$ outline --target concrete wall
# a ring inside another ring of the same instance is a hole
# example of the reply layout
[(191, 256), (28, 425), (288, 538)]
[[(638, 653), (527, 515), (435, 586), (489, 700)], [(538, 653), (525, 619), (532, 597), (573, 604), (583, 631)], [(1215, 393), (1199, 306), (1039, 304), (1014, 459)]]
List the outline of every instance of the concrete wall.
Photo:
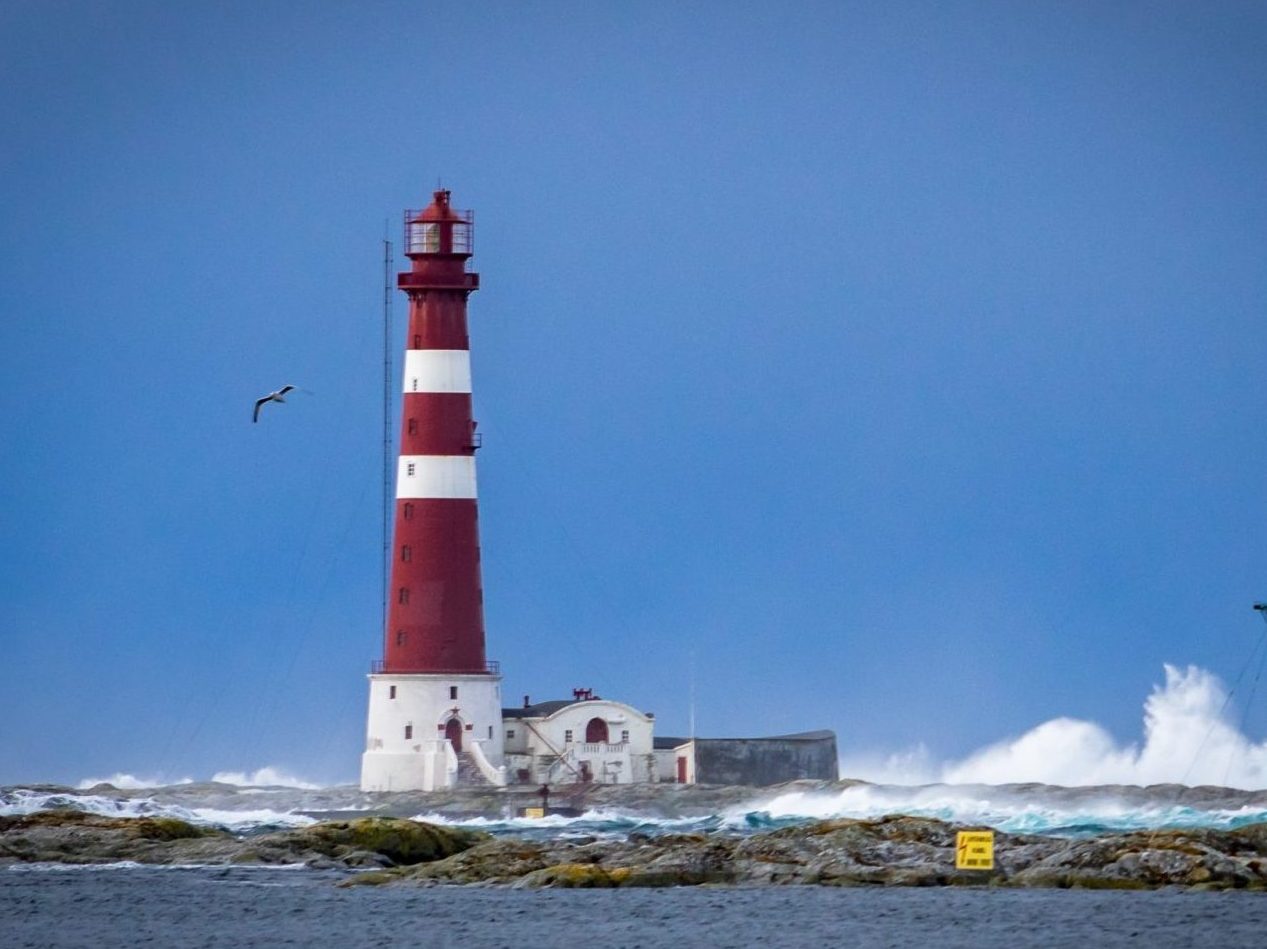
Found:
[(694, 739), (688, 781), (703, 784), (763, 786), (799, 779), (837, 780), (839, 775), (835, 734), (829, 730), (801, 735), (748, 739)]

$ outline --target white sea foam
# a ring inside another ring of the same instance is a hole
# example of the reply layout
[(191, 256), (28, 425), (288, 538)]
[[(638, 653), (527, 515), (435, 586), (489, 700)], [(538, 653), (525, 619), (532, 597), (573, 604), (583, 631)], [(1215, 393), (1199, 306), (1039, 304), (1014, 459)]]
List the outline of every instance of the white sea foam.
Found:
[[(141, 863), (136, 861), (125, 860), (105, 863), (72, 864), (41, 862), (35, 862), (10, 865), (4, 868), (9, 872), (90, 872), (118, 870), (161, 870), (165, 871), (214, 869), (221, 870), (227, 868), (225, 864), (196, 863), (168, 864)], [(282, 870), (308, 870), (309, 866), (303, 862), (283, 864), (232, 864), (233, 872), (268, 872)]]
[(1018, 736), (989, 745), (958, 761), (936, 762), (922, 745), (898, 754), (849, 756), (841, 761), (842, 775), (885, 784), (997, 784), (1030, 782), (1074, 787), (1107, 784), (1147, 785), (1161, 783), (1206, 784), (1248, 789), (1267, 788), (1267, 742), (1256, 742), (1241, 733), (1232, 720), (1227, 688), (1214, 674), (1194, 666), (1183, 669), (1166, 664), (1164, 684), (1157, 685), (1144, 703), (1143, 742), (1120, 744), (1098, 723), (1063, 717), (1049, 720)]
[(202, 826), (217, 826), (236, 832), (244, 832), (264, 827), (303, 827), (315, 822), (313, 818), (290, 811), (278, 811), (266, 809), (233, 810), (204, 807), (189, 807), (160, 803), (150, 798), (115, 798), (103, 795), (59, 794), (23, 788), (0, 790), (0, 815), (24, 815), (53, 809), (72, 810), (109, 817), (172, 817)]
[(1015, 833), (1073, 832), (1099, 829), (1121, 831), (1162, 827), (1234, 827), (1267, 820), (1267, 808), (1250, 806), (1201, 809), (1161, 800), (1145, 805), (1127, 803), (1107, 793), (1069, 805), (1052, 799), (1052, 792), (1034, 788), (1023, 795), (1001, 788), (939, 786), (925, 787), (883, 787), (859, 785), (835, 793), (793, 792), (728, 810), (723, 816), (725, 826), (752, 826), (754, 813), (764, 815), (776, 823), (808, 819), (819, 820), (840, 818), (871, 819), (893, 814), (929, 817), (956, 823), (988, 826)]
[(215, 772), (211, 781), (243, 787), (282, 787), (315, 790), (321, 789), (321, 785), (304, 780), (280, 768), (273, 766), (265, 766), (252, 772), (230, 771)]
[[(325, 786), (296, 776), (286, 769), (276, 766), (265, 766), (252, 771), (218, 771), (209, 779), (213, 782), (232, 785), (257, 792), (264, 792), (278, 788), (288, 788), (306, 790), (318, 790)], [(81, 780), (76, 784), (77, 789), (86, 790), (104, 784), (123, 790), (140, 790), (192, 784), (194, 779), (186, 776), (172, 781), (161, 776), (143, 777), (126, 772), (117, 772), (107, 777), (89, 777)]]
[(494, 833), (549, 832), (558, 835), (570, 833), (605, 836), (623, 836), (634, 831), (645, 831), (658, 833), (702, 829), (718, 823), (715, 815), (685, 818), (660, 818), (612, 808), (595, 808), (573, 816), (554, 814), (539, 818), (512, 817), (492, 818), (480, 817), (454, 818), (434, 813), (418, 814), (411, 819), (436, 824), (489, 831)]
[(169, 780), (157, 777), (151, 778), (138, 777), (129, 773), (117, 772), (111, 776), (102, 778), (86, 778), (77, 783), (77, 789), (88, 789), (103, 784), (108, 784), (114, 787), (127, 790), (146, 789), (169, 786), (192, 784), (194, 779), (186, 777), (175, 780)]

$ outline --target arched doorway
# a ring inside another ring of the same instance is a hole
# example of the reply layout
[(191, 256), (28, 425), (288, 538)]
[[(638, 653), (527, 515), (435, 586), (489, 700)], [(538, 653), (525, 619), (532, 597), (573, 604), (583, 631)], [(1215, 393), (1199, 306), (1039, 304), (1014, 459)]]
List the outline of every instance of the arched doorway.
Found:
[(461, 753), (462, 749), (462, 743), (463, 727), (460, 721), (456, 718), (452, 718), (445, 724), (445, 737), (452, 745), (455, 753)]
[(585, 743), (607, 743), (609, 739), (608, 725), (602, 718), (594, 717), (587, 723), (585, 737)]

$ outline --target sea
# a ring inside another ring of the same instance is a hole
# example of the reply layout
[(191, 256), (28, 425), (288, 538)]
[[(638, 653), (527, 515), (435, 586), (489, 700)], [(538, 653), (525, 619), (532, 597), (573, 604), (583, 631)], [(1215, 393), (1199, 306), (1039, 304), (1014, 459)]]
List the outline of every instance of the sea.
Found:
[[(22, 864), (0, 867), (0, 947), (235, 946), (615, 947), (946, 946), (952, 947), (1267, 946), (1267, 894), (1239, 892), (1034, 890), (979, 888), (695, 887), (657, 890), (521, 890), (484, 886), (339, 887), (354, 871), (291, 867), (147, 866), (125, 862), (100, 865)], [(1218, 788), (1070, 789), (1035, 786), (930, 786), (911, 788), (857, 785), (847, 788), (784, 792), (704, 813), (657, 816), (609, 807), (541, 820), (418, 812), (410, 816), (512, 836), (622, 836), (631, 833), (691, 832), (745, 834), (831, 817), (872, 817), (899, 811), (1003, 830), (1071, 836), (1156, 827), (1234, 827), (1267, 820), (1267, 796)], [(167, 815), (251, 835), (369, 809), (357, 789), (241, 788), (212, 785), (141, 790), (10, 787), (0, 789), (0, 815), (67, 807), (114, 816)]]

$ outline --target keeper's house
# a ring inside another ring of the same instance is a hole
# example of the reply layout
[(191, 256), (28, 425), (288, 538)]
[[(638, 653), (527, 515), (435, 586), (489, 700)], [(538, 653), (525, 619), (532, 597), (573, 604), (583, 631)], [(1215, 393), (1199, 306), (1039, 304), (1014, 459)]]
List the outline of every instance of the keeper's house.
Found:
[(531, 704), (526, 695), (523, 708), (502, 709), (505, 763), (509, 782), (543, 784), (588, 783), (620, 784), (653, 782), (659, 779), (653, 747), (654, 716), (620, 702), (601, 699), (587, 689), (574, 689), (572, 699)]
[(510, 784), (560, 784), (583, 783), (621, 784), (662, 782), (762, 786), (800, 779), (837, 780), (838, 771), (835, 733), (828, 730), (765, 738), (724, 739), (655, 737), (654, 716), (621, 702), (602, 699), (588, 689), (574, 689), (572, 699), (532, 703), (526, 695), (523, 707), (502, 709), (506, 775)]

